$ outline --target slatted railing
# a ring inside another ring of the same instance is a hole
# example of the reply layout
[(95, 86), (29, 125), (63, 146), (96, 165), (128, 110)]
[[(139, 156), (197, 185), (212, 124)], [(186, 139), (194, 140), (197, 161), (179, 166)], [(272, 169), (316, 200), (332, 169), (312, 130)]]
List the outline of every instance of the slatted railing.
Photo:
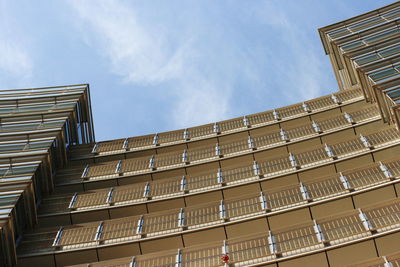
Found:
[(135, 149), (146, 147), (154, 145), (153, 143), (154, 139), (154, 135), (145, 135), (147, 136), (136, 137), (132, 137), (127, 139), (126, 146), (127, 148), (132, 150)]
[(279, 114), (279, 117), (282, 119), (293, 117), (305, 114), (307, 114), (308, 111), (305, 110), (302, 104), (298, 104), (290, 106), (281, 108), (280, 108), (276, 110)]
[[(338, 152), (347, 153), (351, 155), (365, 151), (367, 149), (359, 137), (349, 141), (345, 141), (344, 144), (353, 144), (353, 140), (356, 140), (358, 151), (354, 149), (351, 145), (335, 144), (309, 151), (291, 154), (273, 159), (253, 163), (252, 165), (229, 169), (220, 169), (197, 176), (188, 175), (176, 178), (163, 180), (155, 182), (143, 183), (127, 186), (117, 187), (110, 192), (110, 189), (93, 193), (87, 193), (75, 194), (69, 198), (67, 197), (56, 198), (54, 202), (44, 199), (42, 212), (47, 213), (72, 209), (92, 208), (106, 206), (110, 204), (120, 205), (137, 202), (143, 202), (150, 198), (164, 198), (189, 193), (211, 190), (223, 186), (249, 182), (270, 177), (301, 168), (317, 165), (321, 165), (336, 158)], [(343, 186), (346, 190), (355, 189), (360, 189), (377, 184), (386, 182), (391, 177), (400, 175), (400, 163), (395, 161), (387, 164), (377, 165), (368, 169), (364, 167), (360, 170), (346, 171), (339, 177), (334, 178), (336, 182), (330, 181), (332, 188), (324, 184), (324, 189), (327, 194), (330, 190), (340, 190)], [(391, 143), (392, 141), (385, 138), (373, 144), (381, 145), (381, 142), (386, 141)], [(319, 194), (318, 198), (323, 198), (326, 196)], [(371, 135), (364, 136), (368, 141)], [(118, 161), (117, 163), (111, 166), (118, 167)], [(127, 165), (122, 163), (122, 169)], [(345, 148), (344, 152), (338, 148)], [(392, 136), (397, 139), (397, 134)], [(329, 183), (324, 181), (320, 183)]]
[(323, 121), (318, 121), (317, 124), (322, 132), (324, 132), (329, 131), (334, 129), (338, 129), (351, 125), (351, 123), (343, 116), (338, 116), (333, 118), (322, 120)]
[(352, 89), (345, 92), (339, 92), (334, 94), (335, 97), (327, 96), (308, 101), (303, 103), (285, 107), (274, 110), (225, 121), (215, 123), (186, 129), (138, 137), (101, 142), (97, 143), (92, 149), (92, 153), (99, 154), (107, 154), (118, 153), (122, 151), (137, 150), (162, 144), (168, 144), (180, 142), (184, 142), (191, 139), (205, 138), (211, 135), (241, 130), (251, 126), (258, 126), (268, 124), (283, 119), (287, 119), (304, 115), (310, 112), (330, 108), (334, 106), (338, 106), (338, 104), (357, 100), (363, 97), (361, 89)]
[(280, 133), (281, 132), (276, 131), (278, 132), (269, 133), (252, 137), (253, 139), (254, 147), (261, 148), (266, 147), (276, 144), (278, 144), (286, 141), (284, 140), (282, 140)]
[(302, 252), (306, 252), (324, 246), (319, 241), (315, 233), (314, 228), (312, 223), (308, 223), (308, 224), (288, 230), (274, 231), (272, 233), (276, 246), (275, 254), (281, 254), (282, 256), (286, 256), (294, 254), (298, 254)]
[(345, 242), (353, 240), (371, 234), (368, 229), (366, 229), (363, 223), (360, 218), (358, 211), (350, 211), (349, 214), (318, 220), (318, 224), (323, 234), (325, 242), (329, 242), (331, 244), (336, 244)]
[(299, 185), (289, 185), (291, 186), (286, 186), (282, 188), (264, 191), (263, 194), (265, 199), (265, 203), (266, 209), (270, 209), (272, 211), (286, 209), (294, 206), (303, 205), (306, 201), (303, 196)]
[(318, 134), (315, 130), (311, 123), (307, 125), (297, 127), (293, 127), (285, 129), (285, 131), (287, 135), (289, 140), (293, 140), (302, 139)]
[(221, 133), (224, 133), (232, 131), (236, 131), (245, 127), (247, 128), (247, 125), (245, 125), (245, 120), (242, 118), (238, 118), (230, 120), (219, 122), (218, 123), (220, 130)]
[(370, 118), (373, 117), (378, 116), (380, 115), (379, 111), (376, 107), (372, 106), (371, 107), (352, 112), (351, 115), (352, 119), (356, 122), (360, 122)]
[[(232, 156), (236, 154), (248, 153), (255, 149), (262, 149), (271, 145), (278, 145), (284, 142), (288, 142), (292, 136), (296, 136), (300, 131), (305, 134), (309, 134), (311, 130), (316, 131), (319, 126), (324, 132), (326, 124), (314, 122), (315, 125), (310, 124), (297, 128), (297, 130), (289, 129), (289, 131), (282, 130), (261, 136), (251, 137), (241, 140), (197, 148), (174, 152), (154, 155), (146, 157), (131, 159), (99, 164), (89, 165), (82, 174), (82, 179), (105, 179), (121, 175), (125, 175), (139, 173), (158, 169), (171, 168), (193, 163), (209, 160), (215, 160), (224, 156)], [(357, 153), (362, 150), (366, 151), (372, 147), (378, 147), (389, 142), (396, 142), (400, 137), (399, 132), (393, 128), (389, 128), (368, 135), (342, 142), (330, 145), (330, 147), (334, 155), (339, 158), (351, 155)], [(305, 166), (323, 159), (325, 153), (321, 147), (320, 151), (314, 151), (304, 152), (304, 155), (298, 154), (298, 164)], [(279, 172), (284, 171), (286, 167), (282, 167), (285, 163), (275, 162), (270, 162), (269, 167)], [(288, 161), (284, 158), (283, 161)], [(330, 160), (326, 158), (323, 160)]]
[(347, 181), (350, 187), (350, 188), (357, 189), (361, 189), (365, 187), (369, 187), (376, 184), (382, 183), (386, 181), (388, 177), (386, 177), (385, 173), (381, 170), (380, 166), (372, 166), (374, 167), (360, 169), (356, 170), (348, 171), (343, 172), (343, 175)]
[[(159, 253), (156, 257), (151, 255), (159, 263), (177, 263), (186, 264), (195, 262), (199, 266), (210, 266), (221, 264), (241, 263), (246, 264), (264, 262), (275, 259), (303, 253), (335, 245), (339, 246), (344, 243), (355, 242), (359, 239), (371, 237), (379, 233), (395, 230), (400, 230), (400, 200), (396, 198), (391, 200), (360, 209), (348, 211), (344, 213), (291, 226), (287, 228), (274, 230), (267, 233), (258, 233), (251, 237), (247, 237), (205, 244), (198, 248), (188, 248), (180, 249), (174, 253), (166, 252)], [(67, 250), (76, 248), (95, 247), (99, 244), (116, 244), (127, 241), (151, 236), (157, 233), (161, 234), (185, 231), (189, 225), (204, 224), (210, 221), (226, 221), (221, 216), (221, 210), (219, 206), (209, 207), (207, 213), (210, 219), (204, 220), (202, 215), (193, 211), (196, 209), (176, 210), (174, 216), (164, 213), (160, 216), (139, 216), (101, 222), (97, 226), (93, 224), (76, 226), (66, 229), (61, 228), (57, 233), (48, 233), (27, 235), (21, 244), (22, 252), (26, 252), (30, 249), (46, 248), (50, 250), (58, 249)], [(130, 259), (139, 265), (142, 259), (144, 264), (150, 259), (148, 254)], [(49, 245), (49, 235), (53, 235), (53, 242)], [(180, 223), (182, 218), (185, 223)], [(48, 247), (42, 246), (46, 243)], [(194, 218), (194, 221), (187, 218)]]
[[(192, 229), (207, 226), (223, 223), (223, 219), (221, 216), (220, 203), (216, 202), (217, 203), (211, 203), (207, 205), (203, 205), (199, 207), (190, 207), (184, 209), (184, 221), (182, 227), (187, 227), (188, 229)], [(176, 220), (177, 222), (180, 216), (176, 216)]]

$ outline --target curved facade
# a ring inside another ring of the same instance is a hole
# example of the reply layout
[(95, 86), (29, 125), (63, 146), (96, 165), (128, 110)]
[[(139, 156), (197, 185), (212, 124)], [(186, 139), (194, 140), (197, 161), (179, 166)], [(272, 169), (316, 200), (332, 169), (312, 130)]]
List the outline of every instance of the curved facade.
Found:
[(397, 266), (400, 252), (400, 133), (398, 129), (397, 105), (399, 81), (400, 35), (397, 25), (400, 15), (400, 2), (380, 9), (319, 29), (326, 53), (330, 56), (341, 91), (333, 94), (269, 111), (186, 129), (95, 143), (88, 85), (1, 91), (0, 132), (2, 216), (1, 221), (1, 261), (7, 266), (183, 266), (376, 266)]

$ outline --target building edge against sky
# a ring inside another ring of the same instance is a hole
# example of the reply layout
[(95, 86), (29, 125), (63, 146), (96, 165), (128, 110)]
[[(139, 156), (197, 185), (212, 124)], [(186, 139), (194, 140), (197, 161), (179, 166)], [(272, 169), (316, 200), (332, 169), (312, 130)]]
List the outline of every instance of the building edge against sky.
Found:
[(330, 57), (340, 90), (336, 93), (289, 106), (225, 121), (175, 131), (96, 143), (94, 137), (89, 88), (87, 84), (44, 88), (1, 91), (0, 129), (1, 261), (5, 266), (63, 266), (77, 264), (97, 266), (244, 266), (269, 264), (273, 266), (342, 266), (368, 260), (362, 267), (381, 263), (391, 267), (399, 263), (400, 202), (397, 196), (400, 192), (400, 144), (398, 104), (400, 82), (400, 2), (392, 4), (356, 17), (318, 29), (325, 51)]

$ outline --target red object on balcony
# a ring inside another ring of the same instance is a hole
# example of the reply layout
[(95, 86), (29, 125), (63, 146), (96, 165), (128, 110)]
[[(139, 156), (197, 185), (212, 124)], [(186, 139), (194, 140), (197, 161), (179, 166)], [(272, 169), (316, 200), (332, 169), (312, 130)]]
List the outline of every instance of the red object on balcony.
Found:
[(229, 255), (227, 254), (225, 254), (221, 256), (221, 261), (222, 259), (223, 263), (228, 263), (229, 261)]

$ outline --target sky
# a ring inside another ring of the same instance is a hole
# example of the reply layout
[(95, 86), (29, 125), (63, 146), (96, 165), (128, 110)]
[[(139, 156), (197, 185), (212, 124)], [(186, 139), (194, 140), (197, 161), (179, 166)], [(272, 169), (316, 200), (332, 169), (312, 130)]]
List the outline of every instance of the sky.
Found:
[(0, 0), (0, 89), (13, 89), (86, 83), (90, 84), (96, 141), (129, 137), (195, 126), (272, 109), (299, 102), (337, 91), (338, 87), (328, 57), (324, 52), (316, 29), (389, 4), (394, 1), (358, 0), (235, 0), (142, 0), (138, 1), (94, 0), (53, 0)]

